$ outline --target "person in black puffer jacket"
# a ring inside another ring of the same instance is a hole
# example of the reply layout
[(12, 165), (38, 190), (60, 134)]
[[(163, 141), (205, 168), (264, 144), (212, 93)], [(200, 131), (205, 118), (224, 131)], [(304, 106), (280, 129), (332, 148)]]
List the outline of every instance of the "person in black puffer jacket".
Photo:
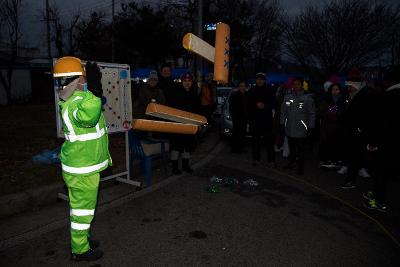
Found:
[(365, 133), (366, 147), (369, 154), (371, 175), (373, 179), (373, 185), (372, 190), (364, 194), (366, 201), (366, 207), (370, 209), (376, 209), (380, 211), (386, 211), (386, 198), (387, 184), (398, 175), (398, 155), (400, 148), (399, 129), (398, 125), (400, 110), (400, 105), (398, 104), (400, 100), (400, 65), (396, 65), (385, 71), (383, 90), (371, 97), (375, 101), (374, 105), (370, 105), (370, 112), (368, 116), (369, 119), (365, 128)]
[[(193, 79), (193, 75), (190, 73), (186, 73), (181, 76), (181, 84), (177, 85), (175, 97), (169, 100), (169, 106), (182, 110), (194, 113), (199, 113), (200, 107), (200, 100), (196, 84)], [(196, 142), (195, 137), (196, 136), (175, 134), (170, 136), (170, 142), (171, 158), (173, 170), (173, 174), (181, 174), (181, 170), (179, 168), (179, 164), (178, 162), (180, 154), (182, 155), (182, 170), (189, 173), (193, 172), (189, 164), (190, 158), (190, 153), (194, 150)]]
[(266, 84), (266, 77), (264, 73), (256, 73), (256, 85), (248, 91), (248, 106), (250, 130), (252, 137), (253, 165), (260, 161), (260, 150), (262, 146), (266, 146), (268, 158), (268, 163), (275, 168), (275, 153), (273, 145), (273, 115), (275, 111), (276, 105), (275, 93)]

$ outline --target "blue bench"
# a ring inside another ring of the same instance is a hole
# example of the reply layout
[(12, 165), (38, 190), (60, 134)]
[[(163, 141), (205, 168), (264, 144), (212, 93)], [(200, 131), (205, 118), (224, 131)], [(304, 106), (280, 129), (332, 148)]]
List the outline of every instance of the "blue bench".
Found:
[(168, 143), (164, 141), (160, 140), (153, 140), (146, 136), (142, 133), (131, 129), (128, 134), (129, 139), (129, 144), (130, 164), (129, 162), (130, 173), (132, 173), (132, 165), (134, 159), (140, 160), (140, 164), (142, 172), (144, 175), (144, 183), (146, 187), (152, 184), (152, 160), (162, 159), (163, 163), (164, 176), (167, 177), (168, 175), (167, 161)]

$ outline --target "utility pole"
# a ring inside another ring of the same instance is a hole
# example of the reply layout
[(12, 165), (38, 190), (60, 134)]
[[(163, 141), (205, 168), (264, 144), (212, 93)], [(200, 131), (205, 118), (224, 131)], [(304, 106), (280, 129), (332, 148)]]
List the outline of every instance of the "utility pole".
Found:
[[(203, 37), (203, 0), (197, 0), (198, 17), (197, 22), (198, 22), (197, 29), (197, 36), (202, 39)], [(197, 81), (200, 82), (202, 77), (203, 61), (201, 57), (199, 56), (197, 56)]]
[(111, 39), (112, 51), (112, 57), (111, 61), (114, 62), (115, 60), (115, 46), (114, 29), (114, 24), (115, 8), (115, 0), (112, 0), (112, 35)]
[(48, 54), (48, 58), (52, 58), (51, 48), (50, 31), (50, 26), (49, 9), (49, 2), (50, 1), (46, 0), (46, 20), (47, 34), (47, 38)]

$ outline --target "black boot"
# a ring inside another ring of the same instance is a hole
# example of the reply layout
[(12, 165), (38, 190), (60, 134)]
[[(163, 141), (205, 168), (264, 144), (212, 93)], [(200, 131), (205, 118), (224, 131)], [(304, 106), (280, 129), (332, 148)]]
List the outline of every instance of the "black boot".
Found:
[(91, 249), (95, 249), (99, 247), (100, 245), (100, 241), (93, 239), (89, 239), (89, 244)]
[(194, 171), (189, 165), (189, 159), (182, 159), (182, 170), (188, 173), (193, 173)]
[(75, 261), (95, 261), (99, 259), (103, 256), (104, 252), (98, 249), (89, 249), (88, 251), (82, 254), (77, 254), (73, 253), (72, 256), (72, 260)]
[(178, 160), (172, 160), (172, 172), (174, 175), (178, 175), (182, 174), (181, 170), (179, 168), (179, 164)]

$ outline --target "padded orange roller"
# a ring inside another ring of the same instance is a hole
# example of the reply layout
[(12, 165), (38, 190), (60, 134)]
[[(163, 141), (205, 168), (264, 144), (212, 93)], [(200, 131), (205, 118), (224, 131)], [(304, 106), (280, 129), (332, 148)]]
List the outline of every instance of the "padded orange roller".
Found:
[(219, 22), (221, 23), (217, 23), (216, 30), (215, 48), (214, 71), (214, 80), (220, 82), (224, 84), (228, 84), (229, 70), (229, 64), (230, 42), (230, 29), (229, 25)]
[(227, 84), (229, 80), (229, 71), (230, 49), (230, 26), (224, 23), (220, 22), (216, 24), (215, 48), (203, 40), (191, 33), (187, 33), (183, 38), (182, 43), (184, 48), (191, 52), (195, 53), (200, 56), (208, 60), (214, 64), (214, 80), (219, 82), (223, 84)]
[(146, 109), (146, 115), (148, 115), (176, 122), (191, 124), (199, 125), (203, 125), (207, 123), (207, 119), (203, 116), (196, 114), (173, 108), (167, 106), (154, 103), (149, 103)]
[(185, 124), (173, 122), (158, 121), (142, 119), (135, 119), (132, 123), (132, 127), (134, 130), (145, 131), (159, 132), (168, 133), (185, 134), (192, 135), (196, 134), (198, 130), (198, 126), (193, 124)]

